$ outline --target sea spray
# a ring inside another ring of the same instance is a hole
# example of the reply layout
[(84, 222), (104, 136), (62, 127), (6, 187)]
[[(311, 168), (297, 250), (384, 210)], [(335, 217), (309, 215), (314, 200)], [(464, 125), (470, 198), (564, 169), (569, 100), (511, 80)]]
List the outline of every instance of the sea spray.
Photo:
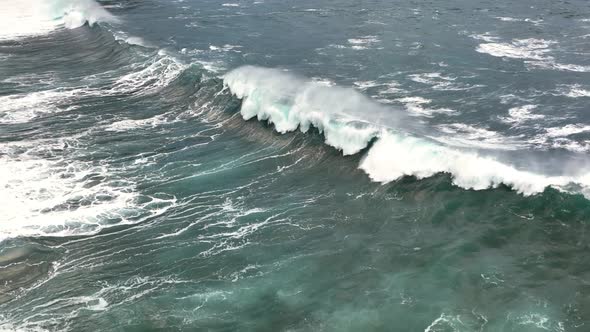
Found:
[(91, 26), (98, 22), (103, 22), (116, 23), (120, 20), (111, 14), (94, 1), (90, 0), (20, 0), (18, 1), (6, 1), (0, 2), (0, 13), (2, 13), (2, 20), (0, 20), (0, 40), (11, 40), (47, 34), (62, 27), (73, 29), (80, 27), (87, 23)]

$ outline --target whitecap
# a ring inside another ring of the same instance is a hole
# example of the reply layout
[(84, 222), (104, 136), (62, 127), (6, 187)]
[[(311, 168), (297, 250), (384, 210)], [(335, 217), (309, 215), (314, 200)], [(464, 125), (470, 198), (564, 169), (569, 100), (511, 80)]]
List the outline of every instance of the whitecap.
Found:
[(518, 138), (512, 137), (506, 137), (495, 131), (462, 123), (453, 123), (451, 124), (447, 124), (437, 125), (436, 127), (443, 132), (451, 135), (440, 137), (432, 137), (433, 139), (446, 144), (462, 147), (473, 147), (485, 149), (506, 150), (515, 150), (525, 146)]
[(430, 108), (426, 106), (432, 102), (431, 100), (420, 97), (414, 96), (412, 97), (404, 97), (395, 100), (402, 103), (403, 103), (411, 115), (428, 117), (432, 117), (436, 114), (455, 115), (459, 113), (454, 110), (446, 108)]
[(564, 137), (577, 134), (586, 132), (590, 132), (590, 125), (576, 124), (569, 124), (562, 127), (555, 127), (546, 129), (547, 135), (551, 137)]
[(483, 53), (497, 57), (502, 57), (518, 59), (547, 60), (552, 58), (546, 54), (550, 51), (549, 47), (557, 42), (554, 41), (541, 39), (530, 38), (528, 39), (515, 39), (508, 43), (497, 43), (499, 42), (484, 43), (480, 44), (476, 49), (477, 52)]
[(508, 112), (510, 116), (504, 117), (499, 117), (503, 122), (517, 125), (530, 120), (536, 120), (543, 119), (545, 116), (541, 114), (535, 114), (531, 112), (539, 106), (535, 105), (524, 105), (522, 106), (510, 108)]
[(73, 106), (66, 105), (77, 96), (88, 95), (92, 91), (88, 89), (76, 89), (68, 90), (56, 89), (22, 94), (10, 95), (0, 97), (0, 123), (8, 124), (21, 123), (27, 122), (42, 115), (51, 114), (73, 109)]
[(578, 84), (573, 84), (575, 85), (568, 85), (562, 86), (557, 90), (557, 94), (572, 98), (590, 97), (590, 90), (585, 89), (584, 87)]
[(363, 36), (365, 37), (351, 38), (347, 40), (349, 44), (350, 44), (352, 49), (358, 50), (362, 50), (370, 48), (375, 44), (380, 42), (380, 40), (375, 36)]

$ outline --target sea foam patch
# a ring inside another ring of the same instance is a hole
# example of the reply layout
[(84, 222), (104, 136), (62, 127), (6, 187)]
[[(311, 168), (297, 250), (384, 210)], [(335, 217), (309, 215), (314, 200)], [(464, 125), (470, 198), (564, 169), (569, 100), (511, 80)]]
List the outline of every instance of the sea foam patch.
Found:
[(514, 59), (522, 59), (526, 65), (538, 68), (561, 71), (582, 72), (590, 72), (590, 66), (577, 64), (571, 64), (558, 62), (552, 53), (559, 42), (552, 40), (532, 38), (522, 39), (514, 39), (509, 42), (501, 42), (495, 37), (482, 38), (481, 35), (472, 35), (473, 38), (488, 41), (480, 44), (475, 48), (477, 52), (490, 55), (496, 57)]
[(5, 220), (0, 225), (0, 241), (7, 238), (34, 236), (65, 236), (94, 234), (107, 227), (117, 224), (137, 223), (146, 218), (161, 214), (175, 204), (175, 198), (166, 196), (145, 196), (136, 191), (134, 180), (119, 178), (115, 171), (107, 166), (90, 162), (84, 162), (66, 157), (65, 145), (70, 149), (75, 149), (76, 141), (58, 140), (21, 143), (9, 143), (0, 145), (0, 199), (3, 203), (0, 207), (0, 214)]
[(541, 114), (536, 114), (532, 112), (537, 109), (538, 105), (522, 105), (524, 106), (513, 107), (508, 110), (508, 116), (499, 117), (503, 122), (508, 123), (515, 125), (518, 125), (526, 121), (543, 119), (545, 116)]

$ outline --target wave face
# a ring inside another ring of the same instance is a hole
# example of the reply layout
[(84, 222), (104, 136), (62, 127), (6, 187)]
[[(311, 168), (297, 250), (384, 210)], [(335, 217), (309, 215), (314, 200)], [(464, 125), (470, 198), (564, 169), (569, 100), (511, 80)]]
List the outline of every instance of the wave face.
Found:
[[(276, 70), (248, 66), (234, 70), (224, 76), (224, 83), (234, 95), (243, 100), (240, 112), (245, 120), (255, 118), (272, 123), (278, 132), (285, 133), (299, 129), (306, 133), (312, 125), (324, 135), (326, 143), (342, 151), (344, 155), (356, 154), (368, 147), (373, 138), (377, 140), (359, 166), (375, 181), (385, 183), (397, 180), (405, 176), (414, 176), (420, 179), (443, 173), (450, 174), (455, 185), (465, 189), (482, 190), (506, 185), (523, 194), (530, 195), (542, 192), (548, 187), (563, 189), (577, 185), (582, 187), (581, 193), (590, 195), (590, 173), (571, 176), (549, 176), (519, 169), (491, 158), (441, 145), (429, 139), (411, 136), (398, 128), (407, 127), (393, 111), (387, 113), (383, 106), (378, 105), (351, 89), (324, 86), (298, 78), (290, 74)], [(373, 121), (385, 118), (385, 114), (390, 114), (389, 126), (369, 121), (362, 114), (373, 114)]]

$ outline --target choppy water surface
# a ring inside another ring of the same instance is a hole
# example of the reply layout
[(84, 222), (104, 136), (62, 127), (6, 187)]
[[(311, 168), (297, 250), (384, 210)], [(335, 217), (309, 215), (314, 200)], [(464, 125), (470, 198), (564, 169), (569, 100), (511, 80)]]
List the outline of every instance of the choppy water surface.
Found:
[(590, 268), (587, 227), (590, 216), (590, 4), (586, 1), (351, 1), (164, 1), (0, 0), (0, 330), (19, 331), (583, 331), (590, 329)]

